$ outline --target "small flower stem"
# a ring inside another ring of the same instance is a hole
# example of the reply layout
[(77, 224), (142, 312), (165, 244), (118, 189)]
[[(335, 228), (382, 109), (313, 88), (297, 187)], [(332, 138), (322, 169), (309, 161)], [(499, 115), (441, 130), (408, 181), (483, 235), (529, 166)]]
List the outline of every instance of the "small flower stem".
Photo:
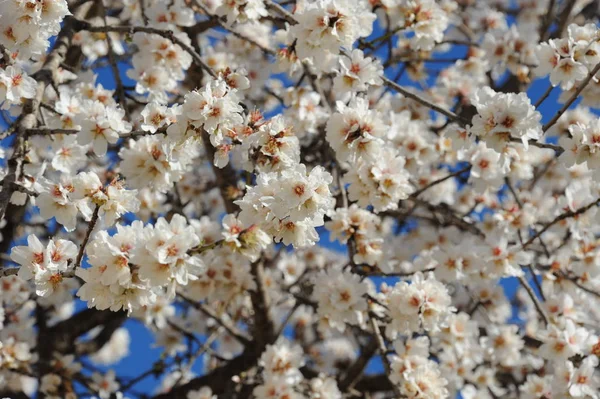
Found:
[(93, 213), (92, 217), (88, 225), (88, 230), (87, 228), (86, 234), (82, 243), (78, 254), (76, 260), (73, 271), (80, 267), (85, 251), (85, 249), (89, 241), (91, 234), (95, 227), (98, 221), (99, 217), (99, 211), (100, 207), (96, 206)]

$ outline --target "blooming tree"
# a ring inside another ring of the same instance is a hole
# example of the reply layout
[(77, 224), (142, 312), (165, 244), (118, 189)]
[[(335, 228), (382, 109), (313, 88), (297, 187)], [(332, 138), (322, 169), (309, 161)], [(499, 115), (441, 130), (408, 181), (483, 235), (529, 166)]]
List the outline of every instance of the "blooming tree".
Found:
[[(0, 0), (0, 109), (3, 120), (0, 207), (0, 398), (293, 399), (392, 398), (539, 399), (600, 398), (600, 116), (600, 2), (596, 0), (170, 0)], [(132, 339), (125, 321), (147, 328), (162, 355), (151, 365), (129, 348)], [(110, 366), (129, 356), (140, 365), (123, 376)], [(140, 391), (140, 384), (153, 377), (160, 381), (155, 391)]]

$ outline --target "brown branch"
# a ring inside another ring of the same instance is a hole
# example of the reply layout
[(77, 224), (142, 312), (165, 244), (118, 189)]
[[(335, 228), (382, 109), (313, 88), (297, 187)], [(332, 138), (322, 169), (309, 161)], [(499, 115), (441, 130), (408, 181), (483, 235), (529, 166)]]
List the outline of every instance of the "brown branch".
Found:
[(126, 317), (126, 313), (122, 311), (116, 312), (91, 308), (79, 312), (67, 319), (62, 321), (47, 329), (41, 342), (52, 343), (48, 345), (43, 345), (38, 348), (42, 358), (50, 359), (52, 354), (47, 351), (55, 351), (61, 353), (71, 353), (75, 352), (76, 346), (75, 342), (77, 338), (98, 326), (105, 325), (117, 319), (122, 319)]
[(600, 70), (600, 62), (594, 68), (582, 82), (577, 88), (576, 90), (568, 100), (563, 106), (555, 115), (552, 119), (543, 126), (542, 130), (545, 132), (557, 122), (560, 118), (570, 107), (576, 100), (581, 93), (588, 84)]
[(13, 187), (15, 192), (20, 192), (28, 195), (29, 196), (36, 197), (39, 195), (38, 193), (27, 188), (19, 184), (15, 183), (14, 182), (14, 187)]
[(209, 133), (202, 129), (202, 137), (206, 153), (216, 178), (216, 182), (221, 194), (227, 213), (236, 213), (239, 207), (233, 203), (237, 191), (237, 179), (236, 174), (230, 164), (227, 165), (223, 168), (219, 168), (214, 165), (215, 149), (210, 141)]
[[(529, 140), (528, 143), (529, 145), (541, 148), (554, 150), (558, 155), (562, 154), (565, 150), (561, 146), (547, 143), (540, 142), (535, 140)], [(522, 140), (515, 138), (511, 138), (510, 141), (513, 142), (522, 143)]]
[(75, 351), (78, 356), (92, 354), (100, 350), (111, 338), (113, 334), (123, 323), (126, 319), (125, 314), (122, 314), (122, 317), (116, 318), (106, 323), (102, 331), (92, 339), (84, 342), (80, 342), (75, 345)]
[(526, 242), (522, 246), (523, 249), (525, 249), (551, 227), (556, 224), (563, 220), (573, 217), (577, 216), (584, 213), (593, 207), (600, 204), (600, 199), (595, 201), (574, 211), (569, 211), (562, 214), (558, 216), (553, 220), (549, 223), (544, 226), (541, 230), (537, 232)]
[(251, 345), (251, 339), (249, 338), (233, 324), (226, 320), (222, 318), (214, 311), (208, 306), (197, 302), (185, 296), (180, 293), (176, 294), (187, 303), (207, 316), (214, 320), (222, 327), (233, 337), (245, 346)]
[(551, 93), (553, 91), (554, 87), (551, 83), (549, 86), (543, 94), (536, 102), (533, 106), (537, 109), (548, 97)]
[(223, 393), (232, 383), (231, 381), (232, 377), (239, 375), (255, 366), (261, 352), (257, 350), (257, 346), (249, 345), (242, 354), (234, 358), (224, 365), (202, 376), (195, 378), (188, 382), (180, 386), (172, 388), (169, 392), (157, 395), (152, 399), (174, 399), (185, 398), (188, 392), (206, 386), (210, 388), (217, 395)]
[(361, 376), (367, 365), (379, 348), (378, 340), (375, 337), (370, 340), (366, 346), (362, 348), (360, 355), (348, 369), (343, 377), (338, 384), (339, 388), (342, 392), (346, 392), (354, 387), (358, 383)]
[[(108, 47), (107, 54), (113, 77), (115, 82), (117, 98), (119, 103), (125, 114), (126, 119), (130, 121), (130, 115), (129, 110), (127, 106), (125, 92), (123, 82), (121, 78), (117, 63), (116, 55), (115, 55), (113, 43), (111, 36), (112, 35), (106, 34), (105, 39)], [(103, 1), (99, 2), (102, 10), (104, 26), (108, 26), (107, 17), (107, 11)]]
[(560, 275), (567, 280), (571, 282), (577, 287), (584, 291), (585, 292), (597, 297), (598, 298), (600, 298), (600, 292), (598, 292), (594, 290), (583, 285), (577, 281), (579, 277), (570, 277), (563, 273)]
[[(520, 283), (526, 291), (528, 295), (532, 301), (538, 313), (546, 325), (550, 323), (547, 315), (543, 307), (532, 288), (527, 280), (524, 277), (520, 276), (518, 278)], [(535, 274), (533, 277), (535, 278)]]
[(15, 121), (10, 124), (7, 129), (0, 133), (0, 140), (4, 139), (10, 135), (17, 129), (22, 118), (22, 114), (20, 115), (19, 115)]
[(364, 375), (356, 384), (354, 388), (360, 392), (370, 393), (386, 391), (393, 391), (393, 385), (390, 381), (388, 376), (384, 374), (379, 374), (375, 375)]
[(73, 270), (74, 271), (80, 266), (85, 252), (85, 249), (87, 245), (91, 235), (98, 221), (99, 217), (99, 211), (100, 207), (97, 205), (94, 210), (90, 221), (86, 233), (79, 250)]
[(557, 38), (562, 37), (564, 30), (566, 27), (576, 2), (576, 0), (567, 0), (562, 8), (559, 13), (559, 20), (557, 23), (557, 28), (552, 35), (553, 38)]
[(16, 275), (18, 274), (20, 268), (16, 267), (11, 267), (9, 268), (4, 268), (0, 269), (0, 278), (5, 277)]
[(146, 136), (156, 135), (161, 134), (166, 134), (168, 126), (164, 126), (160, 128), (159, 128), (154, 132), (147, 131), (143, 130), (135, 130), (128, 133), (121, 134), (120, 137), (124, 139), (135, 138)]
[(549, 29), (554, 18), (554, 11), (556, 0), (550, 0), (547, 11), (546, 15), (542, 18), (542, 22), (539, 30), (539, 34), (541, 41), (545, 41), (548, 37), (549, 33)]
[[(387, 350), (384, 339), (382, 335), (378, 324), (375, 318), (370, 315), (370, 322), (375, 335), (377, 344), (388, 379), (391, 374), (391, 365), (389, 360), (387, 356)], [(398, 386), (392, 383), (392, 389), (397, 398), (401, 398), (402, 395)]]
[(264, 260), (260, 259), (256, 262), (252, 263), (251, 268), (251, 273), (254, 279), (256, 285), (255, 289), (250, 291), (249, 293), (254, 313), (253, 335), (257, 345), (262, 348), (269, 344), (273, 343), (275, 339), (275, 326), (270, 311), (270, 298), (265, 285), (264, 264)]
[(443, 218), (442, 223), (445, 225), (453, 225), (457, 227), (461, 230), (469, 232), (480, 237), (485, 238), (485, 233), (482, 231), (475, 225), (466, 221), (461, 217), (456, 215), (452, 209), (444, 205), (433, 205), (425, 201), (421, 200), (417, 198), (411, 198), (411, 201), (415, 202), (420, 206), (426, 209), (435, 214), (436, 213), (440, 215)]
[(513, 186), (509, 177), (505, 177), (505, 182), (515, 201), (519, 207), (520, 209), (524, 206)]
[(255, 46), (261, 50), (265, 55), (275, 55), (276, 51), (272, 49), (265, 47), (253, 39), (242, 34), (236, 31), (231, 27), (224, 23), (224, 18), (215, 15), (210, 13), (206, 7), (205, 7), (196, 0), (193, 4), (198, 8), (205, 14), (210, 18), (206, 22), (207, 24), (211, 23), (222, 28), (237, 37)]
[(275, 11), (281, 15), (282, 15), (285, 20), (292, 25), (294, 25), (298, 23), (298, 22), (295, 18), (290, 12), (274, 1), (272, 0), (264, 0), (265, 5), (270, 9)]
[(195, 63), (214, 78), (217, 77), (216, 73), (204, 62), (199, 54), (191, 47), (176, 37), (173, 31), (154, 28), (146, 26), (92, 26), (89, 22), (78, 20), (76, 28), (79, 30), (85, 30), (91, 32), (97, 32), (104, 33), (113, 32), (131, 34), (138, 32), (152, 34), (156, 34), (169, 40), (180, 47), (191, 55)]
[(451, 178), (458, 176), (463, 173), (468, 171), (471, 169), (471, 165), (469, 165), (444, 177), (433, 181), (428, 184), (420, 189), (411, 194), (410, 197), (414, 197), (413, 198), (418, 196), (432, 187), (441, 183)]
[(416, 94), (404, 88), (395, 82), (384, 76), (383, 75), (382, 79), (385, 85), (407, 97), (433, 110), (446, 116), (451, 120), (456, 122), (463, 126), (469, 124), (470, 121), (458, 115), (453, 112), (435, 104)]
[(37, 128), (33, 128), (26, 131), (27, 137), (31, 136), (40, 135), (44, 136), (48, 135), (61, 134), (69, 135), (74, 134), (78, 134), (81, 130), (73, 129), (52, 128), (46, 127), (41, 127)]

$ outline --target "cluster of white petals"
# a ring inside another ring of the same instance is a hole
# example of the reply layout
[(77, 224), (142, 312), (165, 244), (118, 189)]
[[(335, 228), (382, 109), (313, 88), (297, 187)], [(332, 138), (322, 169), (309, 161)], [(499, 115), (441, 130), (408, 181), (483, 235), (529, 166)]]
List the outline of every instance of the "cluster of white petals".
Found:
[(539, 75), (549, 75), (553, 86), (560, 85), (563, 89), (568, 90), (572, 88), (576, 83), (586, 78), (588, 74), (600, 61), (600, 43), (597, 41), (600, 36), (600, 31), (597, 24), (587, 24), (583, 26), (573, 25), (568, 26), (568, 34), (565, 38), (552, 39), (539, 45), (536, 51), (539, 63), (535, 72)]
[(400, 340), (396, 341), (394, 348), (395, 353), (391, 366), (391, 373), (390, 377), (392, 381), (400, 385), (402, 393), (409, 398), (416, 398), (425, 397), (433, 399), (439, 399), (449, 397), (449, 392), (445, 387), (448, 382), (442, 375), (437, 363), (429, 358), (430, 354), (429, 341), (427, 337), (420, 337), (412, 339), (408, 339), (404, 342)]
[(350, 239), (355, 247), (355, 252), (352, 259), (356, 264), (365, 263), (373, 266), (378, 263), (382, 256), (383, 239), (381, 230), (380, 221), (377, 216), (366, 210), (358, 207), (357, 204), (352, 204), (349, 208), (338, 208), (335, 213), (331, 215), (331, 220), (325, 223), (325, 227), (330, 231), (330, 238), (346, 244)]
[[(20, 265), (19, 273), (19, 277), (25, 280), (34, 279), (36, 287), (36, 294), (43, 297), (51, 295), (61, 287), (63, 280), (62, 274), (71, 268), (72, 263), (74, 262), (78, 252), (76, 246), (73, 242), (66, 240), (51, 240), (45, 247), (34, 234), (27, 237), (27, 246), (16, 246), (11, 252), (11, 259)], [(67, 287), (62, 287), (66, 290), (70, 289)]]
[[(586, 124), (577, 123), (569, 126), (569, 136), (561, 136), (560, 140), (560, 144), (565, 150), (561, 157), (566, 166), (572, 166), (576, 164), (585, 164), (589, 170), (595, 170), (600, 168), (600, 119), (595, 119)], [(599, 178), (598, 173), (593, 173), (594, 178)]]
[(387, 328), (386, 333), (390, 338), (395, 338), (397, 334), (408, 335), (424, 331), (436, 333), (444, 325), (445, 319), (452, 310), (451, 299), (445, 286), (430, 275), (426, 278), (420, 274), (416, 274), (410, 283), (401, 282), (392, 287), (386, 297), (389, 309), (391, 321)]
[(63, 0), (43, 0), (39, 1), (25, 0), (7, 0), (2, 3), (0, 14), (0, 44), (10, 53), (12, 58), (25, 60), (33, 56), (43, 55), (50, 44), (50, 38), (60, 32), (62, 19), (70, 14), (67, 1)]
[[(127, 75), (136, 82), (135, 92), (139, 94), (148, 93), (150, 97), (164, 103), (168, 99), (164, 93), (175, 89), (178, 81), (182, 80), (185, 76), (184, 71), (189, 68), (192, 62), (192, 57), (179, 46), (167, 38), (154, 34), (139, 33), (134, 33), (132, 41), (140, 49), (132, 58), (132, 64), (133, 68), (127, 71)], [(186, 44), (190, 45), (189, 39), (187, 35), (179, 33), (177, 38)], [(166, 15), (178, 15), (168, 13)]]
[(198, 275), (204, 270), (202, 259), (189, 252), (201, 242), (193, 226), (189, 226), (183, 216), (175, 215), (169, 224), (164, 218), (158, 219), (154, 225), (149, 224), (145, 226), (140, 222), (136, 222), (129, 226), (117, 225), (117, 233), (111, 236), (104, 231), (100, 232), (89, 245), (87, 252), (90, 268), (77, 270), (77, 274), (85, 282), (78, 292), (78, 296), (100, 310), (106, 309), (117, 310), (121, 308), (130, 312), (144, 306), (152, 305), (156, 300), (157, 295), (173, 296), (178, 285), (186, 286), (190, 280), (196, 280)]
[(345, 323), (354, 324), (359, 324), (364, 323), (367, 309), (367, 304), (363, 297), (368, 294), (368, 285), (360, 280), (359, 276), (348, 271), (331, 269), (323, 272), (316, 276), (314, 290), (313, 294), (319, 305), (318, 310), (319, 316), (325, 319), (328, 325), (343, 331), (345, 328)]
[(302, 0), (296, 6), (295, 17), (298, 23), (290, 27), (287, 32), (287, 41), (298, 59), (309, 62), (320, 70), (330, 69), (341, 47), (350, 49), (355, 41), (363, 37), (367, 37), (372, 31), (373, 22), (376, 18), (375, 14), (371, 12), (367, 0), (324, 0), (310, 1)]
[(502, 154), (509, 143), (512, 139), (520, 140), (527, 149), (529, 139), (538, 140), (541, 136), (541, 115), (533, 106), (525, 93), (513, 94), (498, 93), (487, 87), (485, 87), (475, 93), (472, 100), (473, 105), (477, 108), (477, 115), (473, 117), (472, 124), (470, 131), (474, 136), (484, 141), (488, 147)]
[(438, 4), (435, 0), (400, 0), (398, 1), (382, 0), (383, 6), (390, 9), (390, 18), (394, 23), (393, 27), (401, 31), (405, 34), (412, 33), (410, 40), (412, 48), (416, 50), (431, 50), (435, 44), (443, 40), (445, 31), (449, 25), (449, 18), (445, 9)]
[(0, 99), (1, 109), (9, 109), (14, 105), (19, 105), (25, 99), (30, 99), (35, 96), (36, 88), (36, 81), (18, 66), (8, 65), (5, 70), (0, 68)]
[(236, 202), (240, 206), (241, 210), (239, 217), (246, 225), (257, 225), (278, 242), (298, 248), (314, 244), (319, 239), (315, 227), (324, 225), (324, 217), (327, 212), (332, 209), (334, 201), (329, 190), (329, 185), (332, 181), (331, 175), (321, 167), (315, 167), (309, 173), (303, 164), (298, 164), (293, 168), (279, 172), (260, 173), (257, 178), (257, 184), (249, 188), (245, 196)]

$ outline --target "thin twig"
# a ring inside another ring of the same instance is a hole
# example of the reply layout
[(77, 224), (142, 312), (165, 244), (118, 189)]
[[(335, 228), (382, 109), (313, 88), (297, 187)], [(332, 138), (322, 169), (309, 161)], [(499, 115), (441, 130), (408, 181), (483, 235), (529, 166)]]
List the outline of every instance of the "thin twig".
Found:
[[(378, 346), (384, 367), (388, 378), (391, 374), (391, 365), (389, 360), (387, 356), (387, 350), (384, 339), (382, 335), (379, 327), (375, 318), (369, 315), (370, 321)], [(401, 398), (402, 395), (398, 386), (392, 383), (392, 387), (396, 398)]]
[(18, 274), (20, 268), (12, 267), (8, 268), (1, 268), (0, 271), (0, 278), (5, 277), (16, 275)]
[[(129, 110), (127, 106), (125, 92), (123, 84), (118, 67), (117, 62), (115, 55), (113, 43), (111, 36), (112, 35), (106, 34), (105, 38), (108, 48), (107, 53), (116, 88), (116, 92), (119, 104), (125, 113), (126, 120), (130, 120)], [(104, 26), (108, 26), (107, 17), (107, 11), (103, 1), (100, 2), (104, 16), (103, 18)]]
[(240, 331), (234, 325), (228, 321), (220, 317), (209, 307), (203, 304), (197, 302), (191, 299), (180, 293), (176, 294), (187, 303), (214, 320), (221, 326), (233, 337), (245, 346), (248, 346), (251, 342), (250, 338), (247, 337)]
[(534, 234), (528, 241), (523, 244), (522, 248), (525, 249), (545, 232), (551, 227), (556, 224), (563, 220), (573, 217), (577, 216), (600, 204), (600, 199), (599, 199), (589, 204), (574, 211), (569, 211), (562, 214), (558, 216), (553, 220), (549, 223), (545, 225), (542, 229)]
[(543, 320), (547, 326), (549, 324), (549, 320), (543, 307), (532, 288), (527, 280), (522, 276), (518, 277), (520, 283), (524, 287), (533, 303), (538, 313)]
[(286, 21), (292, 25), (294, 25), (298, 23), (297, 21), (291, 13), (280, 5), (275, 2), (272, 0), (264, 0), (264, 2), (267, 7), (268, 8), (276, 11), (284, 17)]
[(395, 82), (391, 80), (386, 77), (382, 77), (383, 81), (385, 85), (407, 97), (435, 111), (444, 115), (450, 119), (462, 125), (466, 125), (470, 123), (470, 121), (458, 115), (453, 112), (435, 104), (412, 92), (404, 88)]
[(555, 115), (552, 119), (543, 126), (542, 130), (545, 132), (557, 122), (560, 118), (570, 107), (573, 104), (584, 89), (593, 78), (600, 70), (600, 62), (595, 67), (581, 83), (576, 90), (568, 100), (563, 106)]
[(106, 33), (110, 32), (127, 33), (132, 34), (138, 32), (152, 34), (156, 34), (169, 40), (180, 47), (191, 55), (195, 63), (214, 78), (217, 78), (217, 74), (204, 62), (199, 54), (191, 47), (175, 36), (174, 31), (154, 28), (146, 26), (93, 26), (89, 23), (85, 21), (78, 21), (77, 29), (84, 30), (91, 32), (95, 32)]
[(600, 298), (600, 292), (595, 291), (585, 286), (578, 282), (576, 276), (575, 278), (571, 278), (563, 274), (562, 277), (569, 281), (571, 281), (575, 286), (579, 288), (585, 292)]
[(80, 249), (75, 262), (73, 270), (75, 270), (82, 265), (81, 264), (85, 251), (85, 249), (89, 241), (91, 235), (98, 221), (99, 217), (99, 213), (100, 207), (97, 205), (94, 210), (91, 218), (84, 238), (80, 247)]
[(64, 135), (78, 134), (81, 130), (73, 129), (52, 128), (46, 127), (37, 128), (29, 129), (26, 132), (27, 136), (43, 135), (66, 134)]
[(538, 99), (534, 105), (535, 108), (538, 108), (548, 97), (552, 91), (553, 91), (554, 87), (551, 83), (549, 86), (542, 96)]
[(471, 165), (466, 166), (466, 167), (452, 173), (451, 173), (444, 177), (433, 181), (428, 184), (420, 189), (411, 194), (411, 197), (416, 197), (418, 196), (430, 188), (443, 182), (451, 178), (458, 176), (463, 173), (468, 171), (471, 169)]

